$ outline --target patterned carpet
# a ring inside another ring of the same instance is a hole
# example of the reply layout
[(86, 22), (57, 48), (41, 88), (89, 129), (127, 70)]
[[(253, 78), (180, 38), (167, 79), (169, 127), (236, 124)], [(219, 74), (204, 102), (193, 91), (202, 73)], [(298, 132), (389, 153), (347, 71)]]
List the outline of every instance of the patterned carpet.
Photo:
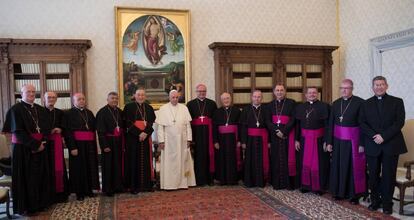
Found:
[(157, 219), (395, 219), (380, 212), (371, 212), (364, 206), (354, 206), (345, 201), (333, 201), (329, 195), (319, 196), (309, 193), (303, 194), (298, 191), (274, 190), (270, 187), (262, 188), (245, 188), (241, 186), (215, 186), (211, 187), (198, 187), (187, 190), (169, 191), (160, 191), (149, 193), (141, 193), (137, 195), (121, 194), (114, 197), (103, 197), (89, 198), (81, 202), (75, 201), (59, 204), (45, 212), (30, 218), (33, 219)]

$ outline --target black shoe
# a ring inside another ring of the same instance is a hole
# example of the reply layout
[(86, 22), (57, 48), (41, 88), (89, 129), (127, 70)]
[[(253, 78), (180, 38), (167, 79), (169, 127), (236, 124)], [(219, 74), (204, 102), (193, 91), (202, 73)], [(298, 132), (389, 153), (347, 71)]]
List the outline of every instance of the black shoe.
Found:
[(374, 211), (378, 210), (380, 207), (380, 203), (374, 202), (372, 203), (368, 206), (368, 208), (369, 210)]
[(320, 196), (324, 194), (324, 192), (322, 191), (317, 191), (313, 193), (315, 193), (315, 194)]
[(77, 200), (80, 201), (82, 201), (86, 198), (83, 196), (77, 196)]
[(359, 203), (359, 198), (351, 198), (350, 201), (351, 204), (354, 205), (358, 205)]
[(96, 194), (94, 193), (88, 193), (87, 196), (91, 198), (96, 197)]
[(383, 213), (387, 215), (391, 215), (393, 212), (392, 208), (383, 208)]
[(108, 192), (104, 194), (108, 197), (113, 197), (114, 195), (114, 193), (110, 192)]
[(344, 199), (338, 196), (334, 196), (334, 198), (333, 196), (334, 200), (338, 201)]
[(310, 191), (306, 189), (300, 189), (300, 192), (303, 193), (308, 193)]
[(131, 194), (135, 195), (139, 193), (138, 192), (137, 190), (131, 190)]

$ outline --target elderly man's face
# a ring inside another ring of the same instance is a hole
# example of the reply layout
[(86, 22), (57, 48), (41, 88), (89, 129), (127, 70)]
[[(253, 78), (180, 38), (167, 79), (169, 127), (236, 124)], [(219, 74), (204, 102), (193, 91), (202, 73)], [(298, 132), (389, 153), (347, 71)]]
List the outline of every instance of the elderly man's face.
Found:
[(52, 92), (47, 92), (45, 95), (45, 103), (46, 107), (54, 107), (55, 104), (57, 100), (57, 96), (56, 93)]
[(221, 99), (222, 105), (225, 107), (229, 107), (231, 104), (232, 100), (230, 94), (226, 93), (224, 93), (223, 95), (222, 93)]
[(34, 103), (36, 93), (35, 88), (33, 85), (27, 85), (22, 88), (22, 100), (23, 100), (28, 103)]
[(137, 103), (138, 102), (140, 104), (144, 103), (146, 99), (146, 94), (144, 90), (137, 90), (134, 96)]
[(197, 87), (196, 90), (197, 98), (202, 99), (206, 98), (206, 96), (207, 88), (203, 85), (201, 85)]
[(118, 106), (118, 101), (119, 97), (116, 95), (109, 95), (107, 99), (107, 102), (109, 106), (114, 107)]
[(262, 93), (260, 91), (256, 91), (252, 94), (251, 98), (252, 100), (252, 104), (258, 106), (256, 105), (260, 105), (262, 100)]
[(79, 108), (84, 108), (86, 105), (86, 100), (84, 95), (82, 94), (76, 94), (73, 99), (74, 103), (75, 106)]
[(175, 105), (173, 106), (177, 105), (179, 98), (179, 96), (177, 92), (172, 92), (169, 97), (169, 99), (172, 105)]

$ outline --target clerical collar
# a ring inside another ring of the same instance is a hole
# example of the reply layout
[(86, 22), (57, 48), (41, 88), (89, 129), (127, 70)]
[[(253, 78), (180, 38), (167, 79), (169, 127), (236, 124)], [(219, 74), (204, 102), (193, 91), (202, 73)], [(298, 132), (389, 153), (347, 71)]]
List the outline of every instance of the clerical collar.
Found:
[(82, 108), (75, 106), (74, 107), (81, 111), (82, 111), (86, 108)]
[(229, 105), (228, 107), (224, 107), (227, 111), (230, 107)]
[(346, 101), (352, 98), (352, 94), (350, 97), (342, 97), (344, 101)]
[(198, 98), (197, 99), (202, 102), (205, 101), (206, 98), (202, 99)]
[(261, 106), (260, 104), (256, 106), (257, 105), (252, 104), (253, 107), (257, 109)]
[(281, 102), (285, 100), (284, 98), (279, 100), (277, 98), (276, 101), (280, 103)]
[(307, 101), (308, 103), (312, 105), (313, 104), (319, 100), (315, 100), (313, 101)]
[(25, 101), (22, 99), (21, 101), (26, 104), (30, 106), (32, 109), (34, 107), (34, 103), (29, 103)]
[(380, 96), (376, 96), (378, 100), (381, 100), (386, 97), (387, 94), (385, 93), (384, 95)]
[(52, 108), (46, 107), (49, 111), (53, 111), (54, 110), (54, 106), (50, 107)]

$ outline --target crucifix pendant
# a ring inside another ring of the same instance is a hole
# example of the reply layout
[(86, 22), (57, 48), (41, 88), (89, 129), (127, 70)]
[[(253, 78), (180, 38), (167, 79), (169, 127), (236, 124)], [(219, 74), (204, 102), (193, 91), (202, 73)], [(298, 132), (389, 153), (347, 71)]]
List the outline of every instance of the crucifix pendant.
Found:
[(309, 117), (309, 113), (306, 113), (306, 119), (310, 118)]
[(226, 123), (225, 126), (228, 126), (228, 123)]
[(260, 124), (257, 120), (256, 125), (258, 128), (260, 125)]
[(143, 121), (145, 128), (147, 125), (147, 124), (146, 120)]
[(116, 131), (119, 132), (120, 130), (120, 128), (117, 124), (116, 129)]
[(37, 133), (40, 133), (40, 127), (38, 126), (36, 126)]
[(343, 116), (340, 116), (339, 119), (341, 123), (343, 120)]
[(200, 116), (201, 122), (203, 122), (203, 120), (205, 117), (204, 116)]
[(175, 125), (176, 120), (174, 118), (173, 122)]
[(86, 122), (85, 126), (88, 131), (89, 129), (89, 127), (87, 123)]

